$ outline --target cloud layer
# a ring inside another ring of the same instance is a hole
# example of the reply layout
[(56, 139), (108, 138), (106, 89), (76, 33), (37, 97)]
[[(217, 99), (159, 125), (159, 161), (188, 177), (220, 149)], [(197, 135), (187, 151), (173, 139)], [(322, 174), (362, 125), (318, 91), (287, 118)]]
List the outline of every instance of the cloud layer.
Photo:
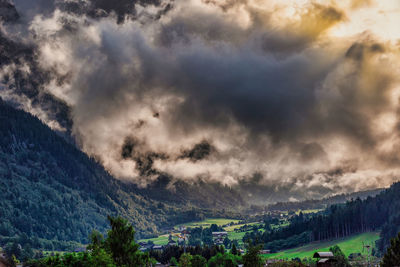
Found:
[[(398, 151), (399, 143), (399, 35), (396, 30), (400, 5), (390, 1), (319, 1), (187, 0), (142, 2), (120, 1), (111, 5), (109, 1), (69, 0), (35, 4), (31, 1), (14, 0), (20, 17), (15, 23), (3, 23), (2, 34), (32, 47), (34, 56), (31, 60), (46, 78), (41, 81), (39, 92), (48, 94), (67, 107), (71, 126), (63, 122), (56, 127), (69, 129), (82, 150), (99, 160), (116, 177), (145, 184), (163, 174), (190, 181), (199, 179), (219, 181), (233, 186), (248, 184), (271, 186), (297, 196), (303, 192), (313, 196), (385, 186), (396, 180), (400, 172)], [(32, 73), (32, 68), (23, 69), (21, 64), (10, 63), (1, 67), (3, 76), (16, 69), (23, 73)], [(4, 83), (3, 98), (6, 92), (20, 102), (21, 95)], [(45, 109), (42, 118), (50, 122), (51, 111)]]

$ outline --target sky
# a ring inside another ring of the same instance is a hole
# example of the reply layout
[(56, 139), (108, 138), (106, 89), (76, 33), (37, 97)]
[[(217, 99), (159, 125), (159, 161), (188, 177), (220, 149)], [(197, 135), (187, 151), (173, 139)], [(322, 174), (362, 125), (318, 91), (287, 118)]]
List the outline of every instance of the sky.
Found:
[[(2, 38), (29, 50), (29, 56), (21, 48), (12, 61), (0, 64), (0, 96), (39, 117), (55, 130), (67, 132), (84, 152), (98, 160), (115, 178), (131, 181), (144, 186), (162, 174), (187, 181), (206, 180), (234, 186), (246, 181), (286, 190), (285, 194), (301, 192), (309, 196), (356, 191), (388, 186), (400, 177), (399, 96), (400, 2), (393, 0), (294, 1), (228, 0), (113, 1), (97, 0), (13, 0), (19, 18), (3, 20), (0, 27)], [(25, 77), (22, 83), (16, 80)]]

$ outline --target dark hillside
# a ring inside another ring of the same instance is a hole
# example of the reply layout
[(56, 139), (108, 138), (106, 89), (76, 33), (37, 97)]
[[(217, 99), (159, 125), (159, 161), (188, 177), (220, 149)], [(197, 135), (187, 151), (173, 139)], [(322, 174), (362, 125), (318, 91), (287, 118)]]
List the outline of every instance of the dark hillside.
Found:
[(314, 241), (330, 240), (365, 232), (381, 230), (380, 238), (377, 242), (377, 248), (382, 253), (390, 243), (390, 239), (397, 235), (400, 230), (400, 181), (394, 184), (389, 188), (384, 190), (374, 197), (370, 196), (363, 200), (359, 198), (349, 201), (344, 204), (339, 204), (333, 205), (315, 215), (300, 214), (291, 217), (289, 226), (277, 229), (272, 229), (263, 233), (259, 232), (253, 233), (244, 237), (255, 242), (260, 239), (265, 245), (265, 247), (273, 250), (298, 246), (300, 241), (302, 244)]
[[(129, 219), (134, 225), (137, 231), (138, 237), (144, 237), (156, 234), (159, 229), (183, 222), (212, 215), (209, 210), (200, 209), (183, 201), (184, 196), (174, 199), (172, 192), (165, 201), (159, 196), (161, 202), (150, 198), (157, 195), (156, 188), (139, 189), (135, 186), (122, 183), (111, 176), (98, 164), (54, 132), (38, 119), (23, 111), (17, 110), (9, 106), (0, 100), (0, 191), (2, 192), (0, 202), (0, 235), (3, 240), (23, 234), (33, 238), (40, 238), (48, 240), (87, 242), (88, 235), (93, 228), (104, 232), (108, 226), (106, 216), (117, 214)], [(166, 188), (162, 188), (158, 190), (159, 194)], [(209, 204), (204, 201), (203, 206)]]

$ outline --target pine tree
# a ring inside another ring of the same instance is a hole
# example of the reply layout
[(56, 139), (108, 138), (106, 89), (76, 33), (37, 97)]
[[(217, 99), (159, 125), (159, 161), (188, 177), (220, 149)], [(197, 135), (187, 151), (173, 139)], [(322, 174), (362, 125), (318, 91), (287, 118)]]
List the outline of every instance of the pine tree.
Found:
[(383, 267), (387, 267), (400, 266), (400, 232), (395, 238), (391, 239), (390, 244), (391, 242), (390, 248), (389, 246), (383, 258), (381, 266)]
[(232, 247), (231, 252), (233, 255), (237, 255), (238, 253), (235, 243), (233, 243)]
[(205, 267), (207, 266), (207, 262), (205, 258), (200, 255), (194, 255), (191, 260), (191, 266), (194, 267)]
[(191, 264), (192, 256), (190, 254), (186, 253), (185, 253), (181, 255), (179, 262), (179, 267), (190, 267), (193, 265)]
[(111, 226), (111, 230), (109, 230), (105, 244), (107, 249), (111, 254), (113, 258), (115, 263), (119, 266), (140, 266), (142, 263), (142, 258), (140, 254), (138, 249), (139, 245), (135, 243), (134, 238), (135, 230), (134, 232), (133, 226), (128, 223), (127, 220), (120, 217), (115, 218), (108, 216), (109, 221)]
[(345, 255), (342, 251), (339, 246), (336, 245), (332, 247), (331, 246), (329, 250), (334, 254), (334, 257), (337, 261), (336, 266), (344, 267), (348, 267), (352, 266), (350, 265), (348, 260)]
[(260, 246), (251, 246), (243, 257), (243, 259), (244, 267), (259, 267), (263, 266), (263, 262), (259, 254), (259, 252), (261, 248)]

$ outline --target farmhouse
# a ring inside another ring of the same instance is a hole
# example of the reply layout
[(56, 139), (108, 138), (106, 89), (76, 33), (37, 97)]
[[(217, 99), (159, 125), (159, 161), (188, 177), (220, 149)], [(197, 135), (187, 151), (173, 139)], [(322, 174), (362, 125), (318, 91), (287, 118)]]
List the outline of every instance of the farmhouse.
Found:
[(227, 236), (229, 234), (226, 232), (212, 232), (213, 237), (216, 238), (223, 238)]
[(318, 258), (317, 267), (331, 267), (336, 261), (336, 259), (334, 259), (334, 256), (332, 252), (315, 252), (313, 256), (313, 258)]
[(163, 250), (163, 246), (159, 245), (156, 245), (152, 247), (152, 250)]
[(270, 250), (262, 250), (261, 249), (260, 254), (270, 254), (271, 253)]
[(170, 240), (167, 245), (168, 246), (176, 246), (177, 244), (177, 242), (173, 240)]
[(224, 239), (227, 237), (228, 233), (226, 232), (212, 232), (213, 240), (215, 244), (219, 245), (223, 244)]

